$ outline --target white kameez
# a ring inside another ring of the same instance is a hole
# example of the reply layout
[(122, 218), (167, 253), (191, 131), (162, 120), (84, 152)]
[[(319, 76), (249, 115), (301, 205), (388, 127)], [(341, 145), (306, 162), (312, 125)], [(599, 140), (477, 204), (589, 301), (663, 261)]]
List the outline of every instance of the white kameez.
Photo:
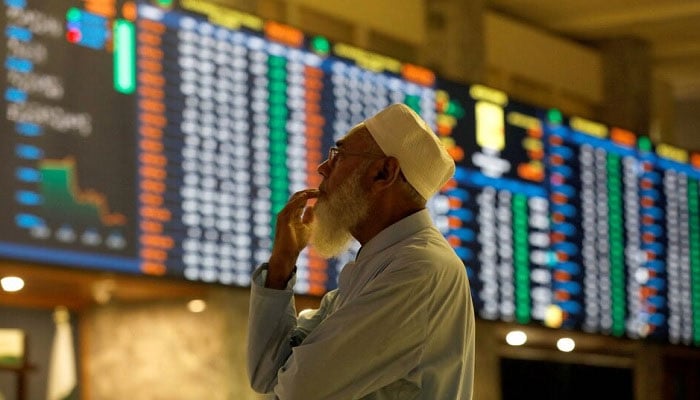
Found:
[(465, 267), (441, 234), (433, 226), (428, 211), (422, 210), (388, 227), (362, 247), (355, 261), (346, 265), (340, 275), (338, 288), (324, 296), (318, 309), (297, 317), (295, 313), (291, 279), (286, 290), (265, 289), (266, 264), (254, 271), (250, 307), (248, 354), (248, 371), (252, 387), (259, 392), (274, 392), (280, 400), (348, 399), (403, 399), (443, 400), (471, 399), (474, 368), (474, 312)]

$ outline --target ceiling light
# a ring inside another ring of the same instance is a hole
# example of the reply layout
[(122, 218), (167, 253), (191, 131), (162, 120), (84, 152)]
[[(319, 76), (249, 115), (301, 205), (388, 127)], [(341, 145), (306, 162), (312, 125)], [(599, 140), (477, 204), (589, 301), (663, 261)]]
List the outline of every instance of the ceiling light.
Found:
[(575, 341), (570, 338), (566, 337), (564, 338), (560, 338), (557, 342), (557, 347), (560, 351), (565, 352), (570, 352), (574, 350), (575, 346)]
[(515, 330), (509, 332), (506, 336), (506, 341), (508, 345), (515, 346), (521, 346), (527, 342), (527, 334), (520, 330)]
[(187, 306), (190, 312), (197, 313), (203, 312), (206, 308), (206, 306), (207, 306), (205, 301), (200, 299), (195, 299), (188, 302)]
[(16, 292), (20, 290), (24, 287), (24, 282), (22, 278), (14, 276), (10, 276), (4, 277), (0, 280), (0, 285), (4, 291), (9, 292)]

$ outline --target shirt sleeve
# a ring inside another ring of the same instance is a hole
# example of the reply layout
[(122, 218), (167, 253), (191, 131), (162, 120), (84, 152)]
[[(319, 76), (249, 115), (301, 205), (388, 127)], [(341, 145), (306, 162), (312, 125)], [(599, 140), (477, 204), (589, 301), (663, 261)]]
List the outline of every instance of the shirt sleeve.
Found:
[(409, 375), (419, 362), (425, 340), (431, 288), (430, 277), (423, 263), (417, 262), (395, 268), (388, 268), (365, 287), (361, 294), (341, 306), (322, 321), (292, 353), (278, 373), (278, 382), (273, 390), (280, 400), (340, 399), (361, 398)]
[(296, 317), (292, 287), (295, 281), (295, 276), (292, 277), (283, 291), (264, 287), (268, 265), (264, 264), (253, 272), (249, 312), (247, 362), (247, 369), (252, 388), (259, 392), (264, 393), (271, 392), (277, 380), (277, 372), (291, 353), (290, 337), (296, 325)]
[(322, 299), (319, 308), (314, 310), (306, 310), (297, 317), (295, 309), (292, 289), (295, 281), (294, 275), (284, 290), (271, 289), (264, 287), (268, 266), (264, 264), (253, 273), (251, 289), (251, 295), (249, 315), (249, 329), (247, 358), (249, 379), (254, 390), (263, 393), (271, 392), (277, 381), (277, 374), (291, 353), (293, 347), (303, 342), (306, 337), (325, 317), (331, 308), (338, 290), (329, 291)]

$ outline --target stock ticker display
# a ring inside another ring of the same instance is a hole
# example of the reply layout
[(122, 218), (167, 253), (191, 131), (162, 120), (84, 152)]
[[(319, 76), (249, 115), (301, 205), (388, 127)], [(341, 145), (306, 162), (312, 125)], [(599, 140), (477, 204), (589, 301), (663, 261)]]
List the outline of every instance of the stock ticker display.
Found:
[[(229, 9), (204, 1), (71, 1), (3, 0), (3, 112), (0, 140), (0, 257), (10, 260), (172, 277), (237, 286), (249, 286), (251, 269), (269, 258), (276, 214), (293, 192), (321, 183), (315, 167), (325, 159), (329, 147), (355, 124), (391, 103), (404, 102), (420, 113), (438, 134), (458, 166), (454, 178), (428, 204), (434, 220), (464, 262), (479, 317), (690, 345), (700, 345), (700, 156), (596, 122), (520, 103), (499, 90), (443, 80), (430, 70)], [(299, 259), (297, 293), (320, 295), (335, 287), (339, 270), (354, 252), (327, 261), (308, 248)]]

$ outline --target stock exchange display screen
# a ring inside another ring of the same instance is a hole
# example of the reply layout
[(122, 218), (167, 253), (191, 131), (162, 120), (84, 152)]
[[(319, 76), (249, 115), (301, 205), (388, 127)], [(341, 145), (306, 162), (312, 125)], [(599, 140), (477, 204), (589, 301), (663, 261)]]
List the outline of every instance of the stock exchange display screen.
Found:
[[(434, 129), (458, 165), (454, 178), (427, 204), (436, 223), (465, 265), (479, 317), (690, 345), (700, 345), (700, 156), (672, 146), (656, 144), (625, 130), (521, 103), (494, 89), (443, 80), (428, 69), (360, 49), (204, 1), (74, 1), (4, 0), (0, 16), (4, 34), (2, 83), (4, 95), (0, 142), (0, 258), (56, 265), (165, 276), (237, 286), (249, 286), (251, 270), (269, 258), (276, 216), (292, 192), (321, 183), (315, 167), (325, 159), (329, 147), (355, 124), (392, 103), (402, 102), (417, 110)], [(335, 287), (339, 270), (354, 252), (326, 261), (309, 248), (299, 258), (297, 293), (320, 295)]]

